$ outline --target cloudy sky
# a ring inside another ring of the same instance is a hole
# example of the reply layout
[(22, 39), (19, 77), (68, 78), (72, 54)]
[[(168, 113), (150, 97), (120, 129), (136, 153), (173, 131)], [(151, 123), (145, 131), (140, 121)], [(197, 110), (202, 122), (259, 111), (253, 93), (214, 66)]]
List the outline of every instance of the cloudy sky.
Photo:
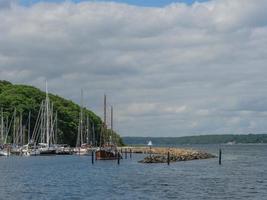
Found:
[(44, 90), (46, 78), (49, 82), (49, 91), (80, 103), (80, 89), (84, 88), (84, 96), (87, 107), (102, 116), (103, 93), (108, 94), (108, 103), (114, 105), (116, 130), (123, 136), (178, 136), (208, 134), (226, 134), (267, 133), (267, 0), (216, 0), (195, 2), (191, 0), (177, 1), (149, 1), (145, 4), (140, 1), (127, 0), (107, 1), (72, 1), (52, 0), (46, 1), (0, 0), (0, 78), (19, 84), (30, 84)]

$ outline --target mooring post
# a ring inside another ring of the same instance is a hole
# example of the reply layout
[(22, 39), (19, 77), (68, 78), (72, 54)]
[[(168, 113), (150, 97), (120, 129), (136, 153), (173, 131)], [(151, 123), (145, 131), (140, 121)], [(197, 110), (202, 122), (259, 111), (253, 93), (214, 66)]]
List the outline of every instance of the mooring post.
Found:
[(130, 147), (130, 157), (132, 160), (132, 149)]
[(117, 164), (120, 165), (120, 158), (121, 156), (119, 150), (117, 153)]
[(221, 165), (221, 163), (222, 151), (223, 150), (219, 149), (219, 165)]
[(170, 152), (168, 150), (167, 159), (167, 164), (170, 165)]
[(125, 147), (125, 159), (127, 159), (127, 149)]
[(94, 163), (94, 151), (92, 151), (92, 166)]

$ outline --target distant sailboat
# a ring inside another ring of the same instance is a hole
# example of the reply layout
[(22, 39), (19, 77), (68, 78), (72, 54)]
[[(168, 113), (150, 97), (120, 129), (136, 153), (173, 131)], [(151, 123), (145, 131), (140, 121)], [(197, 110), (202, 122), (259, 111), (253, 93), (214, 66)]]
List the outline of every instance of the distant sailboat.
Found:
[(89, 130), (88, 124), (89, 122), (89, 118), (87, 117), (85, 121), (85, 117), (83, 101), (83, 90), (81, 90), (81, 103), (80, 108), (79, 121), (77, 138), (76, 143), (76, 147), (74, 150), (75, 153), (79, 155), (89, 155), (90, 151), (89, 151), (91, 146), (90, 145), (88, 140), (89, 136), (88, 134)]
[(4, 121), (3, 108), (1, 108), (1, 131), (0, 129), (1, 133), (0, 137), (1, 142), (0, 147), (0, 156), (7, 156), (9, 155), (8, 150), (9, 149), (5, 148), (6, 141), (5, 138), (5, 131), (4, 133), (5, 128)]

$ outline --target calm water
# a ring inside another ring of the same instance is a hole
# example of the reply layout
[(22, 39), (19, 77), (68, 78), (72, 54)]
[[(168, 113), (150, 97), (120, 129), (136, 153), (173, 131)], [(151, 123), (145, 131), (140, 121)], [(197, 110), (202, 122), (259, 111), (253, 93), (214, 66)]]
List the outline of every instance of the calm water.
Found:
[[(81, 199), (213, 199), (244, 199), (248, 200), (253, 199), (267, 199), (267, 145), (240, 145), (226, 146), (221, 146), (223, 150), (223, 165), (219, 167), (217, 159), (202, 160), (172, 163), (169, 167), (165, 164), (157, 164), (147, 165), (137, 163), (144, 155), (134, 155), (133, 159), (129, 159), (121, 161), (121, 165), (117, 165), (116, 161), (97, 161), (94, 166), (91, 163), (91, 157), (67, 156), (41, 157), (18, 157), (0, 158), (0, 199), (16, 200), (19, 199), (32, 199), (36, 200), (49, 199), (49, 200), (66, 199), (76, 200)], [(214, 145), (206, 145), (202, 146), (194, 146), (195, 149), (204, 149), (211, 153), (217, 154), (218, 146)]]

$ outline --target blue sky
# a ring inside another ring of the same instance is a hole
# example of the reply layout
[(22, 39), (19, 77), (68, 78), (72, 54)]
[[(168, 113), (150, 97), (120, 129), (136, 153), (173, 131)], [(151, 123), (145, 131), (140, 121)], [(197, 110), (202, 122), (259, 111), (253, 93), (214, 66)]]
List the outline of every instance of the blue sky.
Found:
[[(197, 1), (199, 2), (208, 1), (206, 0), (113, 0), (111, 1), (114, 2), (121, 2), (130, 4), (134, 5), (143, 6), (147, 6), (160, 7), (165, 6), (172, 3), (179, 2), (183, 2), (189, 4), (191, 4)], [(43, 2), (63, 2), (67, 0), (19, 0), (21, 4), (26, 5), (28, 5), (42, 1)], [(70, 0), (74, 2), (89, 1), (93, 1), (97, 2), (99, 0)], [(108, 2), (112, 0), (109, 0), (101, 0), (102, 2), (104, 1)]]

